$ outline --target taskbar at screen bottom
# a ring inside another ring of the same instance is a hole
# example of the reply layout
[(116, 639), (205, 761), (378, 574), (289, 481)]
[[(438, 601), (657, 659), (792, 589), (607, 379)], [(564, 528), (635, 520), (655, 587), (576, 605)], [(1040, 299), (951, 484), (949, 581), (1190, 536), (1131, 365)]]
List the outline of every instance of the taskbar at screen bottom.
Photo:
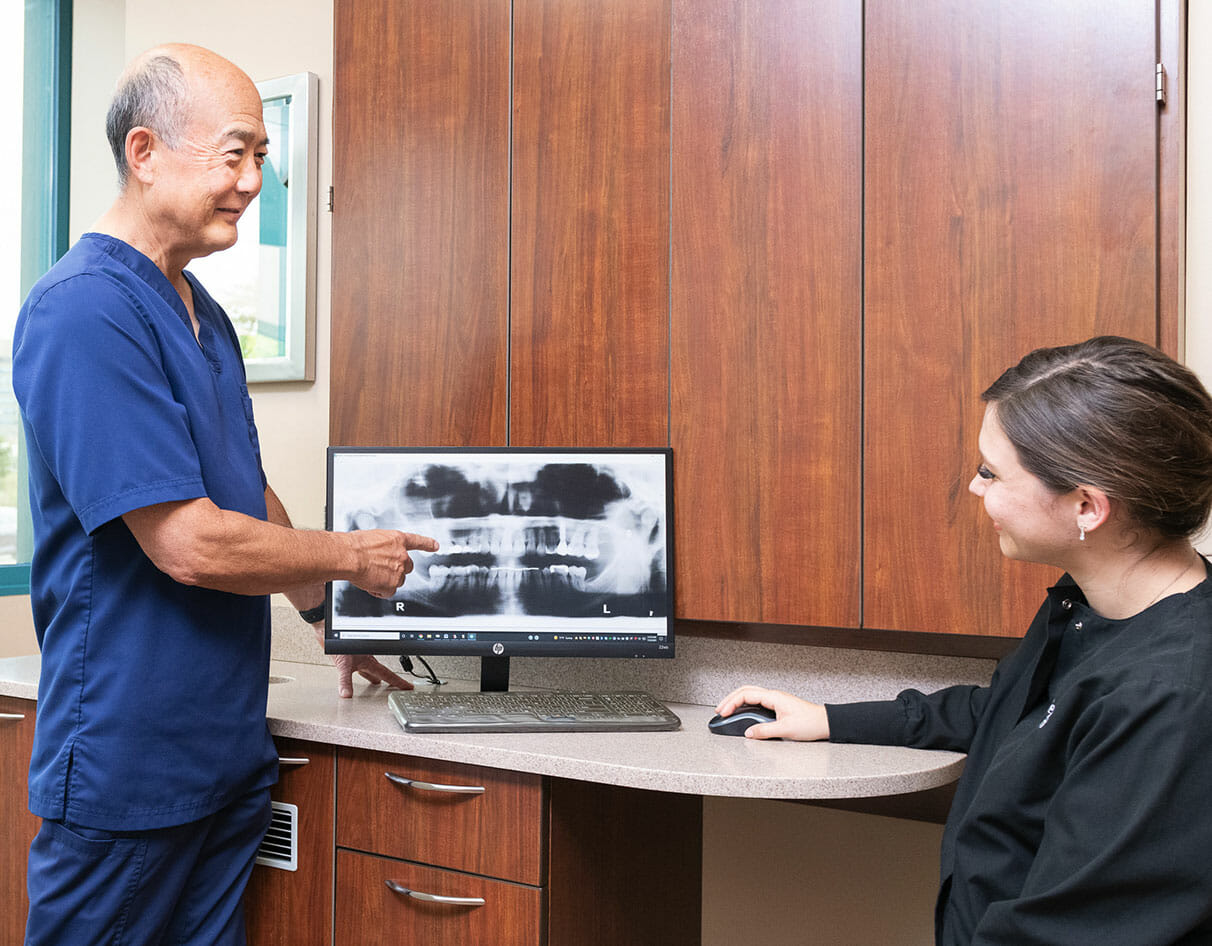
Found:
[(327, 654), (402, 654), (444, 656), (540, 656), (665, 658), (674, 656), (674, 643), (671, 635), (633, 634), (501, 633), (484, 634), (475, 632), (369, 634), (365, 631), (329, 633), (325, 638), (324, 649)]
[(450, 642), (455, 643), (592, 643), (636, 643), (657, 644), (667, 640), (667, 636), (654, 634), (608, 633), (528, 632), (471, 632), (467, 631), (451, 632), (410, 632), (354, 630), (329, 631), (325, 639), (330, 641), (400, 643)]

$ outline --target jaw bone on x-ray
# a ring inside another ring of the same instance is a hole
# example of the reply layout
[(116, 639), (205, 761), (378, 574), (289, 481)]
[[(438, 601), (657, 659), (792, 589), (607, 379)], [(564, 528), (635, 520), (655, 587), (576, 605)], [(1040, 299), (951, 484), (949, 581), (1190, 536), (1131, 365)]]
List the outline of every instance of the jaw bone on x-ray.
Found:
[(362, 470), (364, 506), (334, 511), (334, 527), (349, 529), (390, 528), (430, 535), (441, 543), (438, 554), (412, 553), (417, 567), (392, 599), (377, 599), (346, 583), (335, 589), (335, 611), (345, 617), (399, 616), (407, 618), (506, 615), (526, 616), (663, 618), (668, 610), (664, 463), (604, 463), (575, 458), (559, 461), (490, 454), (428, 458), (399, 454), (381, 468)]

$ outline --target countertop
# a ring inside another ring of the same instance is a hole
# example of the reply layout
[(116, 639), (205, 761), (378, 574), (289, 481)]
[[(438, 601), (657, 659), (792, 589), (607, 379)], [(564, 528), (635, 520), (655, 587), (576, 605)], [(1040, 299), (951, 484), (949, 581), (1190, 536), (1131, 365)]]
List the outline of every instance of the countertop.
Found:
[[(706, 727), (714, 711), (705, 705), (667, 703), (682, 720), (681, 730), (662, 733), (406, 734), (387, 707), (387, 689), (355, 682), (355, 697), (344, 701), (337, 696), (335, 669), (324, 665), (273, 661), (267, 715), (272, 734), (297, 739), (643, 789), (713, 796), (796, 799), (842, 799), (895, 795), (933, 789), (956, 781), (963, 769), (964, 755), (952, 752), (823, 743), (766, 742), (712, 735)], [(0, 695), (37, 699), (38, 657), (0, 658)], [(452, 681), (451, 686), (475, 688), (474, 682)]]

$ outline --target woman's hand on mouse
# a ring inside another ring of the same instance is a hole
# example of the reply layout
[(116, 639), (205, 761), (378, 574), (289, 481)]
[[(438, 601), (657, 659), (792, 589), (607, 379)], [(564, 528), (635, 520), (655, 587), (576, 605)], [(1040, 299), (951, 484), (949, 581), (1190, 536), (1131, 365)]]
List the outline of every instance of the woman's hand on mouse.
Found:
[(829, 736), (828, 717), (824, 706), (806, 701), (785, 692), (753, 686), (744, 686), (732, 692), (718, 704), (715, 711), (722, 716), (729, 716), (739, 707), (746, 704), (759, 704), (775, 711), (777, 718), (773, 721), (752, 726), (745, 733), (745, 738), (756, 739), (780, 738), (801, 741), (827, 740)]

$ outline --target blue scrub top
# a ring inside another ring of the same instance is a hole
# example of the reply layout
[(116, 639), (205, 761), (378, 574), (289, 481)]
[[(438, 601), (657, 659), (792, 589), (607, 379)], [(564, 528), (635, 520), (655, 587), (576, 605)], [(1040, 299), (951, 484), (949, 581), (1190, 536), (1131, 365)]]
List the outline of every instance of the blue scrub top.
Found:
[(266, 519), (265, 480), (240, 351), (234, 329), (220, 306), (190, 277), (200, 332), (196, 339), (183, 300), (151, 260), (120, 240), (88, 233), (34, 287), (20, 313), (14, 335), (13, 382), (26, 431), (35, 550), (30, 574), (35, 628), (42, 654), (37, 721), (30, 773), (30, 809), (39, 816), (109, 830), (138, 830), (181, 824), (209, 815), (243, 793), (276, 780), (276, 756), (265, 720), (270, 642), (268, 597), (225, 593), (179, 584), (155, 567), (119, 517), (134, 509), (168, 501), (206, 497), (222, 508)]

